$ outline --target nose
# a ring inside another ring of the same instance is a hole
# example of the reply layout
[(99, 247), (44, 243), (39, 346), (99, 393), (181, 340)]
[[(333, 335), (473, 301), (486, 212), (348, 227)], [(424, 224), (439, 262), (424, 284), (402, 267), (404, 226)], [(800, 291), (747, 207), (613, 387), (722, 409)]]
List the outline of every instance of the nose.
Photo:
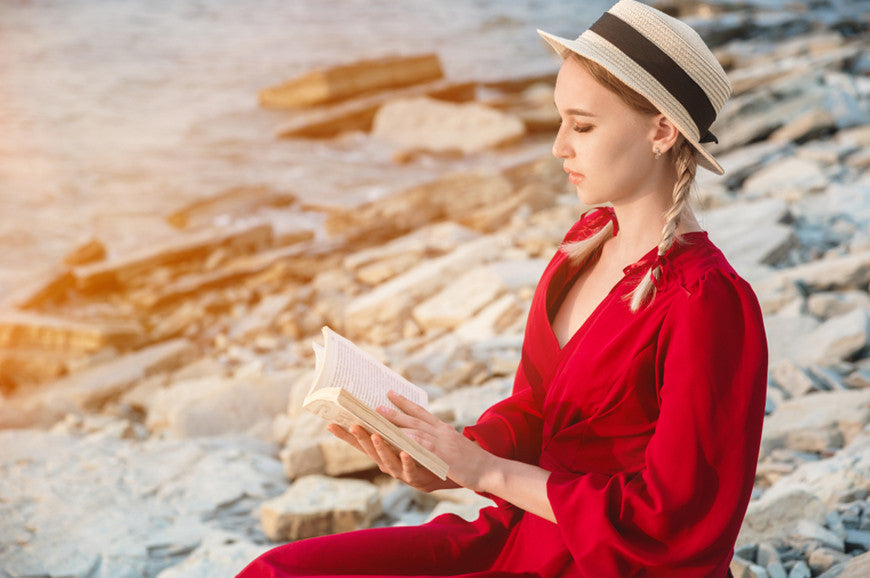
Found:
[(552, 147), (552, 153), (556, 158), (565, 159), (571, 156), (572, 152), (565, 138), (565, 130), (568, 128), (565, 123), (561, 123), (555, 137)]

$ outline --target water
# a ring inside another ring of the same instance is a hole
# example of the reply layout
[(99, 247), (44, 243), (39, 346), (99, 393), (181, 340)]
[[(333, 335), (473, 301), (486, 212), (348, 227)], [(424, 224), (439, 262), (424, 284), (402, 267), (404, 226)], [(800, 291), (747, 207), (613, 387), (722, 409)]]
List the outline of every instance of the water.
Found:
[(331, 200), (368, 198), (421, 178), (420, 167), (393, 167), (386, 149), (359, 134), (329, 142), (279, 141), (272, 135), (287, 113), (258, 108), (257, 91), (315, 67), (392, 54), (439, 53), (448, 79), (502, 79), (555, 70), (556, 62), (535, 33), (536, 28), (573, 37), (612, 3), (607, 1), (477, 0), (236, 0), (0, 0), (0, 276), (0, 297), (43, 266), (52, 266), (72, 247), (95, 235), (117, 252), (168, 231), (162, 216), (185, 202), (236, 186), (261, 185), (297, 192), (302, 198)]

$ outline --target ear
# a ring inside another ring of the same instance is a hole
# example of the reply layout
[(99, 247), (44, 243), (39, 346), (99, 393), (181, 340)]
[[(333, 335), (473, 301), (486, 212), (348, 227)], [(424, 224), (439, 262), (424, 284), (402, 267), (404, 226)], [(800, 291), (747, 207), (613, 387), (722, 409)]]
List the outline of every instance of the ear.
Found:
[(658, 114), (655, 118), (655, 130), (653, 140), (653, 148), (665, 153), (673, 147), (681, 133), (674, 124), (662, 114)]

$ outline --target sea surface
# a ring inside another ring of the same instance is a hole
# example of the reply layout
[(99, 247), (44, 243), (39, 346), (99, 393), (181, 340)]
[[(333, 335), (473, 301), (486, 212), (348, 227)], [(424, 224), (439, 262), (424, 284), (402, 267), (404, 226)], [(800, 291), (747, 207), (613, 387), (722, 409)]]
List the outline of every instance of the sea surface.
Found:
[(0, 0), (0, 297), (51, 268), (75, 245), (97, 237), (117, 253), (166, 233), (165, 214), (187, 202), (239, 186), (263, 186), (294, 192), (304, 199), (359, 202), (425, 177), (419, 167), (396, 168), (391, 164), (388, 150), (360, 134), (326, 142), (277, 140), (273, 134), (288, 113), (259, 108), (257, 91), (314, 68), (391, 55), (437, 52), (448, 79), (498, 80), (555, 70), (558, 64), (535, 32), (536, 28), (574, 37), (611, 4), (610, 0), (509, 0)]

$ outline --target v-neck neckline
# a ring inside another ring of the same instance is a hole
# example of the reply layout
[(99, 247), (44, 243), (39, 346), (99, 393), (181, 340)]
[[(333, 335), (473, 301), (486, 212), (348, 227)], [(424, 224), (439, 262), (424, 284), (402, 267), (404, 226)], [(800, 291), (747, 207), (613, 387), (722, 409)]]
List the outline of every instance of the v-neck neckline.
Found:
[[(582, 334), (586, 333), (591, 325), (600, 315), (606, 304), (611, 301), (618, 288), (622, 286), (628, 278), (637, 276), (638, 272), (653, 263), (657, 255), (657, 247), (653, 247), (645, 255), (635, 262), (623, 268), (623, 275), (593, 309), (580, 326), (573, 332), (564, 345), (560, 345), (553, 326), (558, 310), (554, 312), (551, 321), (550, 314), (550, 285), (548, 284), (544, 305), (547, 324), (547, 332), (558, 353), (561, 354), (571, 346)], [(561, 274), (569, 274), (570, 279), (566, 279), (564, 287), (573, 286), (577, 278), (592, 260), (587, 259), (574, 270), (570, 258), (562, 253), (562, 260), (557, 265), (550, 282)], [(673, 258), (683, 248), (693, 243), (675, 242), (665, 255), (666, 259)], [(680, 237), (695, 239), (704, 239), (708, 236), (705, 230), (686, 232)], [(570, 291), (570, 287), (559, 301), (559, 308)], [(601, 252), (599, 247), (595, 252)]]

